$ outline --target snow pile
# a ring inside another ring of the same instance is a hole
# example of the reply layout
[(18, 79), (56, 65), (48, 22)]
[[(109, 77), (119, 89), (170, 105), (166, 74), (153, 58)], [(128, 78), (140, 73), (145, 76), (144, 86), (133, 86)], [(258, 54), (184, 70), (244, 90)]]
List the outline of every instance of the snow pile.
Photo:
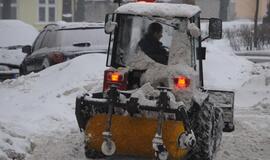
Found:
[(92, 54), (78, 57), (72, 60), (56, 65), (38, 73), (32, 73), (14, 80), (7, 80), (0, 84), (0, 95), (1, 99), (0, 104), (0, 156), (9, 157), (6, 151), (13, 151), (17, 154), (21, 153), (26, 157), (30, 152), (33, 145), (31, 141), (28, 137), (50, 133), (54, 131), (63, 129), (63, 127), (58, 127), (64, 124), (72, 124), (72, 128), (76, 126), (76, 123), (74, 111), (74, 105), (76, 97), (79, 92), (85, 92), (95, 88), (100, 90), (101, 84), (101, 79), (103, 79), (103, 72), (105, 69), (105, 65), (106, 55), (102, 54)]
[(239, 94), (240, 101), (238, 102), (244, 107), (251, 107), (253, 110), (261, 112), (266, 112), (264, 113), (270, 114), (270, 66), (269, 62), (264, 64), (256, 65), (256, 66), (251, 72), (252, 76), (241, 86), (241, 90), (236, 93)]
[[(7, 63), (11, 64), (20, 65), (26, 55), (26, 54), (21, 52), (21, 47), (25, 45), (32, 45), (33, 42), (38, 34), (38, 31), (32, 26), (21, 21), (17, 20), (0, 20), (0, 35), (4, 38), (0, 38), (0, 63)], [(7, 47), (11, 47), (9, 46), (16, 46), (12, 50), (7, 48)]]
[(221, 39), (223, 40), (217, 40), (213, 41), (211, 40), (206, 43), (202, 44), (207, 48), (206, 55), (206, 60), (202, 63), (204, 63), (204, 79), (206, 88), (217, 89), (222, 89), (233, 90), (240, 87), (248, 78), (249, 80), (250, 72), (253, 67), (253, 63), (249, 61), (242, 57), (237, 56), (233, 53), (234, 51), (230, 48), (229, 43), (229, 41), (225, 39)]
[(21, 48), (14, 50), (0, 49), (0, 63), (6, 63), (10, 64), (19, 65), (21, 64), (23, 60), (26, 55), (26, 54), (21, 52)]
[(32, 45), (32, 44), (38, 33), (38, 32), (34, 27), (19, 20), (0, 20), (0, 36), (5, 38), (0, 38), (0, 47), (7, 47), (13, 45)]

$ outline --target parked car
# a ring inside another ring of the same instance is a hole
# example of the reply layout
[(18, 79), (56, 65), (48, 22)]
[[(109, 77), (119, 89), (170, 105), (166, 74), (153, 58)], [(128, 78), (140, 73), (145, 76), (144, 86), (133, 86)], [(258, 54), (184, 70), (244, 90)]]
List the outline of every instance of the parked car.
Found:
[(33, 44), (33, 46), (24, 46), (22, 49), (23, 53), (28, 53), (20, 67), (20, 74), (22, 75), (27, 74), (31, 72), (37, 72), (42, 70), (48, 67), (68, 60), (73, 58), (84, 54), (99, 53), (107, 53), (107, 46), (109, 38), (107, 34), (105, 34), (104, 29), (104, 23), (74, 22), (57, 22), (59, 23), (46, 25), (36, 39)]
[(7, 79), (15, 78), (19, 76), (19, 67), (23, 60), (26, 55), (24, 52), (23, 54), (21, 50), (24, 45), (28, 45), (33, 43), (35, 39), (38, 34), (38, 31), (34, 27), (19, 20), (0, 20), (0, 74), (0, 81), (3, 81)]

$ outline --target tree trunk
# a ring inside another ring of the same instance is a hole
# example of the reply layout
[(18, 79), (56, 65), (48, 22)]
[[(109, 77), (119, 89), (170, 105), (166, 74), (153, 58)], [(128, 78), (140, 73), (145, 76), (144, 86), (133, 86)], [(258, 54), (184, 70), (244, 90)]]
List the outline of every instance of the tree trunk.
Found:
[(230, 0), (220, 0), (220, 4), (219, 17), (224, 21), (228, 20), (228, 8)]
[(256, 8), (254, 22), (254, 48), (257, 48), (258, 44), (257, 29), (258, 31), (258, 18), (259, 4), (259, 0), (256, 0)]
[(11, 0), (2, 0), (3, 4), (2, 17), (4, 19), (11, 19)]
[(266, 15), (263, 19), (263, 24), (270, 24), (270, 3), (268, 3), (267, 6), (267, 11)]
[(84, 6), (85, 4), (85, 0), (78, 0), (77, 3), (77, 7), (75, 11), (74, 21), (75, 20), (77, 22), (84, 21), (85, 19), (85, 15), (84, 17), (85, 12), (84, 14), (85, 10)]
[(73, 17), (72, 12), (72, 1), (70, 0), (63, 0), (63, 8), (62, 12), (63, 12), (62, 16), (62, 20), (67, 22), (71, 22)]

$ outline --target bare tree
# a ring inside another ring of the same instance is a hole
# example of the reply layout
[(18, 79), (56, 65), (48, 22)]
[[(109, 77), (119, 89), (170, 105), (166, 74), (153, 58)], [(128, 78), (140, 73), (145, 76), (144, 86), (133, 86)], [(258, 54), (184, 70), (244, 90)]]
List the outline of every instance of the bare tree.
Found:
[(267, 11), (266, 15), (263, 19), (263, 24), (269, 24), (270, 22), (270, 3), (268, 3), (267, 6)]
[(75, 10), (74, 20), (77, 22), (86, 20), (85, 19), (85, 14), (84, 16), (85, 12), (84, 14), (85, 11), (85, 7), (84, 9), (85, 5), (85, 0), (77, 0), (77, 7)]
[(254, 47), (257, 48), (257, 46), (258, 44), (257, 45), (258, 41), (257, 33), (258, 27), (258, 19), (259, 5), (259, 0), (256, 0), (256, 8), (254, 20)]
[(11, 17), (11, 0), (2, 0), (3, 5), (2, 16), (3, 19), (10, 19)]
[(72, 1), (70, 0), (63, 0), (63, 8), (62, 12), (63, 12), (62, 16), (62, 20), (67, 22), (71, 22), (73, 17), (72, 16)]

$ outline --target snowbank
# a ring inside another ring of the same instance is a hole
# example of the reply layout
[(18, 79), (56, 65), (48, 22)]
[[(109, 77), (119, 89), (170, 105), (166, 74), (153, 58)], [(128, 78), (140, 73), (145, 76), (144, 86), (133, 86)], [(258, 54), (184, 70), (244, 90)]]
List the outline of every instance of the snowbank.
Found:
[(0, 47), (6, 47), (16, 45), (32, 45), (32, 44), (38, 33), (38, 32), (34, 27), (19, 20), (0, 20), (0, 36), (5, 38), (0, 38)]
[(228, 40), (224, 39), (220, 40), (210, 41), (204, 43), (203, 46), (207, 47), (206, 59), (204, 62), (204, 76), (205, 84), (206, 88), (217, 89), (222, 89), (233, 90), (238, 88), (249, 78), (253, 65), (253, 63), (249, 61), (242, 57), (237, 56), (233, 53), (234, 51), (230, 48)]
[[(32, 45), (35, 39), (38, 34), (38, 32), (34, 27), (19, 20), (0, 20), (0, 36), (1, 34), (0, 43), (0, 63), (7, 63), (11, 64), (20, 65), (26, 55), (26, 54), (21, 52), (21, 47), (25, 45)], [(10, 49), (6, 48), (11, 46), (18, 46), (13, 49)]]
[[(105, 69), (105, 65), (106, 55), (102, 54), (92, 54), (78, 57), (72, 60), (51, 67), (39, 73), (32, 73), (14, 80), (7, 80), (0, 84), (0, 95), (1, 99), (0, 104), (0, 155), (7, 156), (6, 150), (10, 149), (16, 151), (16, 153), (23, 153), (27, 155), (31, 152), (32, 141), (28, 138), (34, 135), (41, 135), (53, 132), (54, 131), (64, 129), (60, 127), (63, 124), (72, 124), (73, 128), (76, 124), (74, 110), (75, 99), (78, 92), (84, 92), (93, 89), (99, 89), (101, 86), (101, 79), (103, 79), (103, 72)], [(12, 136), (16, 134), (19, 136)]]

